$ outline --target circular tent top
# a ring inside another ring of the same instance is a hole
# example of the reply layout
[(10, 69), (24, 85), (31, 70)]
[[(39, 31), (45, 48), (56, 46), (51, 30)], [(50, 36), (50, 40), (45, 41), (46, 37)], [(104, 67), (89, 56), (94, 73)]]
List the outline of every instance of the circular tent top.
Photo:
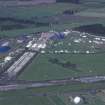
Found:
[(81, 100), (82, 99), (78, 96), (76, 96), (73, 100), (73, 101), (75, 104), (79, 104)]
[(11, 60), (13, 58), (11, 56), (7, 56), (6, 58), (5, 56), (4, 62), (7, 62)]

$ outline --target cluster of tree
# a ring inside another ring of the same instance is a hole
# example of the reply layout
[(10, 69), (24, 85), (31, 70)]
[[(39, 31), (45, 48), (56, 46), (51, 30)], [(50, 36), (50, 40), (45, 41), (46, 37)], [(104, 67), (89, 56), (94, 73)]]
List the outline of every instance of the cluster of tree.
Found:
[(45, 26), (49, 26), (50, 24), (51, 23), (46, 21), (46, 23), (44, 20), (36, 18), (38, 19), (34, 20), (30, 20), (32, 19), (28, 20), (20, 19), (8, 17), (0, 17), (0, 30), (3, 30), (1, 31), (6, 30), (19, 29), (21, 29), (29, 27), (34, 27), (32, 26), (36, 27)]
[(7, 21), (18, 23), (25, 24), (34, 24), (34, 21), (30, 20), (20, 19), (9, 17), (0, 17), (0, 22)]
[(78, 10), (67, 10), (63, 11), (63, 14), (69, 15), (73, 15), (73, 14), (78, 12)]
[(105, 26), (101, 24), (94, 24), (90, 25), (85, 25), (78, 27), (74, 28), (74, 30), (79, 30), (77, 31), (85, 32), (97, 35), (105, 36)]
[(36, 26), (38, 27), (43, 26), (49, 26), (50, 24), (51, 23), (46, 23), (40, 22), (36, 22)]
[(1, 31), (10, 30), (16, 29), (20, 29), (27, 28), (23, 25), (19, 24), (15, 24), (11, 25), (1, 25), (0, 28)]
[(81, 0), (56, 0), (56, 2), (63, 2), (74, 3), (78, 4), (80, 1)]
[(54, 64), (60, 65), (61, 66), (65, 68), (76, 69), (77, 67), (77, 65), (72, 63), (69, 61), (65, 62), (61, 62), (56, 58), (50, 58), (49, 61), (50, 62)]

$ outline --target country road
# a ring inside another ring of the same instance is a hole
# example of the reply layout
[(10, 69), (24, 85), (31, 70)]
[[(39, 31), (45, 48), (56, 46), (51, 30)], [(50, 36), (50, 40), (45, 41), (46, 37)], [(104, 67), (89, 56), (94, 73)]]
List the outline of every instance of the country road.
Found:
[[(55, 80), (38, 81), (30, 81), (20, 80), (10, 81), (6, 81), (6, 83), (0, 85), (0, 91), (4, 91), (15, 90), (25, 89), (32, 88), (39, 88), (44, 87), (57, 86), (72, 85), (76, 86), (74, 85), (88, 84), (92, 84), (90, 85), (97, 84), (102, 84), (100, 85), (96, 85), (98, 86), (93, 88), (96, 89), (98, 89), (105, 88), (105, 84), (104, 86), (105, 81), (104, 79), (105, 77), (103, 76), (96, 76), (94, 77), (81, 77), (77, 79), (77, 78), (72, 79), (74, 78), (69, 79)], [(92, 82), (91, 80), (92, 78)]]

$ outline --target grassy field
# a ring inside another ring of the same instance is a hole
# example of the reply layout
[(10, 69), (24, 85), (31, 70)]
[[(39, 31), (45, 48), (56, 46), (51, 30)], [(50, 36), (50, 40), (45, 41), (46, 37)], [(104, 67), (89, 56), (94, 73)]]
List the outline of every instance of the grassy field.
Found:
[[(9, 17), (13, 19), (14, 19), (14, 18), (18, 20), (21, 19), (22, 21), (24, 20), (33, 21), (33, 22), (37, 20), (33, 19), (36, 17), (41, 18), (39, 17), (43, 18), (56, 15), (59, 14), (60, 14), (64, 11), (69, 9), (70, 10), (76, 10), (74, 9), (78, 10), (82, 8), (84, 8), (79, 5), (71, 4), (63, 3), (65, 4), (60, 3), (56, 4), (48, 4), (50, 5), (44, 4), (34, 6), (24, 7), (0, 7), (0, 12), (2, 12), (2, 14), (0, 14), (0, 18)], [(6, 35), (8, 36), (13, 35), (11, 36), (19, 35), (24, 33), (28, 33), (27, 34), (32, 32), (41, 31), (47, 31), (49, 30), (49, 26), (45, 27), (37, 27), (33, 24), (35, 23), (31, 24), (33, 25), (29, 24), (28, 27), (19, 29), (7, 30), (0, 31), (0, 35), (3, 35), (1, 36)], [(2, 24), (5, 25), (17, 24), (16, 22), (14, 23), (15, 22), (11, 20), (10, 22), (10, 20), (5, 23), (5, 21), (3, 22), (1, 20), (1, 27), (2, 25)], [(55, 26), (54, 24), (54, 27), (58, 27), (60, 26), (65, 27), (65, 24), (60, 25), (62, 24)], [(71, 24), (67, 24), (67, 26), (71, 26)], [(24, 25), (24, 24), (25, 23), (21, 24)], [(21, 25), (20, 22), (19, 24)], [(42, 8), (39, 8), (40, 7)], [(40, 20), (39, 21), (40, 23)]]
[[(104, 24), (105, 23), (102, 17), (103, 16), (98, 16), (98, 18), (90, 16), (92, 14), (90, 13), (89, 17), (90, 15), (89, 19), (88, 16), (85, 12), (86, 16), (82, 15), (86, 9), (87, 12), (88, 7), (85, 7), (85, 6), (81, 4), (81, 5), (72, 4), (64, 3), (59, 3), (55, 4), (48, 4), (50, 5), (44, 4), (34, 6), (24, 7), (3, 7), (1, 8), (0, 6), (0, 12), (2, 12), (2, 14), (0, 14), (0, 18), (9, 17), (14, 19), (14, 18), (18, 20), (18, 19), (31, 21), (36, 22), (35, 17), (41, 18), (42, 20), (38, 20), (39, 22), (43, 20), (43, 21), (48, 21), (45, 19), (51, 16), (56, 16), (57, 19), (61, 21), (60, 22), (59, 24), (52, 24), (52, 28), (52, 29), (59, 30), (65, 29), (68, 28), (73, 28), (78, 26), (83, 25), (91, 24), (100, 23)], [(25, 33), (26, 34), (34, 32), (43, 31), (47, 31), (51, 29), (51, 27), (47, 26), (43, 26), (37, 27), (34, 23), (30, 24), (25, 23), (26, 27), (24, 28), (15, 29), (11, 30), (6, 30), (0, 31), (0, 35), (13, 36), (20, 35)], [(77, 18), (73, 20), (73, 18), (64, 19), (60, 20), (60, 16), (58, 17), (57, 15), (63, 14), (61, 13), (65, 11), (66, 10), (77, 10), (82, 12), (78, 13), (77, 14), (76, 16)], [(4, 26), (6, 25), (17, 24), (15, 21), (15, 23), (12, 21), (7, 22), (9, 21), (5, 22), (7, 23), (3, 22), (1, 23), (1, 27), (2, 25)], [(95, 14), (94, 10), (92, 13), (93, 14)], [(19, 22), (20, 25), (24, 25), (24, 23), (20, 24)], [(78, 15), (82, 17), (79, 18)], [(100, 6), (99, 10), (101, 8)], [(40, 6), (41, 8), (38, 7)], [(105, 13), (100, 13), (103, 14)], [(43, 19), (44, 16), (44, 20)]]
[(0, 8), (0, 12), (2, 12), (2, 10), (4, 11), (1, 15), (0, 13), (0, 17), (9, 17), (7, 16), (12, 17), (16, 17), (22, 19), (31, 19), (31, 18), (36, 16), (40, 17), (45, 16), (51, 16), (62, 13), (63, 11), (67, 9), (68, 11), (68, 9), (72, 10), (79, 9), (83, 8), (79, 5), (74, 4), (62, 3), (64, 4), (60, 3), (55, 3), (57, 4), (52, 4), (46, 5), (48, 4), (42, 4), (34, 6), (24, 7), (14, 7), (16, 8), (12, 7), (4, 7)]
[[(37, 56), (37, 58), (31, 63), (33, 64), (30, 64), (20, 76), (19, 79), (34, 80), (40, 80), (57, 79), (61, 79), (74, 76), (78, 76), (93, 75), (104, 75), (105, 73), (105, 59), (102, 58), (105, 57), (105, 54), (87, 54), (89, 55), (81, 54), (43, 54), (45, 55), (41, 55)], [(50, 57), (53, 58), (57, 58), (61, 61), (69, 61), (73, 63), (78, 65), (77, 70), (75, 70), (64, 68), (58, 65), (50, 63), (48, 60)]]
[(105, 18), (105, 10), (104, 12), (105, 8), (104, 6), (103, 8), (97, 9), (89, 9), (85, 11), (80, 11), (82, 12), (77, 13), (77, 15), (89, 17), (93, 17), (100, 18)]

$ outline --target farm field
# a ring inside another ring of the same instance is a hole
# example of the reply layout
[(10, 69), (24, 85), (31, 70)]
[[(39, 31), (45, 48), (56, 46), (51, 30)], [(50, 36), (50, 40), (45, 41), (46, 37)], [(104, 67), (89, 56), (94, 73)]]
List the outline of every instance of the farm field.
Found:
[[(50, 27), (49, 26), (44, 26), (44, 27), (43, 26), (42, 27), (40, 26), (40, 27), (38, 26), (38, 27), (36, 27), (36, 22), (44, 22), (44, 20), (47, 22), (49, 20), (47, 19), (47, 21), (45, 20), (47, 17), (50, 17), (58, 14), (61, 14), (63, 11), (70, 9), (70, 10), (81, 9), (82, 7), (80, 7), (80, 5), (75, 5), (75, 4), (67, 4), (67, 3), (62, 4), (62, 3), (58, 3), (58, 4), (49, 4), (48, 6), (47, 4), (41, 4), (42, 5), (30, 6), (30, 7), (16, 7), (14, 8), (14, 7), (0, 7), (0, 12), (5, 11), (0, 15), (1, 28), (0, 29), (3, 29), (0, 31), (0, 35), (7, 35), (7, 36), (10, 36), (11, 35), (13, 36), (13, 35), (19, 35), (19, 34), (22, 34), (25, 33), (27, 34), (34, 31), (35, 32), (35, 31), (42, 31), (45, 30), (46, 31), (49, 30)], [(17, 29), (12, 29), (13, 26), (16, 27)], [(8, 29), (8, 27), (12, 27)], [(38, 7), (41, 6), (41, 8)], [(38, 20), (37, 18), (39, 18)], [(43, 20), (43, 18), (45, 19)], [(27, 23), (27, 21), (29, 22)], [(56, 25), (54, 25), (56, 27)], [(57, 25), (58, 27), (59, 25)], [(7, 27), (7, 26), (9, 26)], [(20, 27), (22, 27), (20, 28)], [(40, 19), (41, 18), (41, 19)], [(62, 25), (63, 26), (63, 25)], [(5, 30), (6, 29), (6, 30)]]
[[(55, 3), (57, 4), (48, 4), (50, 5), (46, 4), (42, 4), (34, 6), (32, 6), (26, 7), (28, 6), (24, 7), (19, 6), (21, 7), (14, 7), (16, 8), (12, 7), (3, 7), (0, 9), (0, 13), (3, 9), (4, 10), (3, 14), (0, 14), (0, 17), (8, 17), (8, 16), (12, 17), (16, 17), (22, 19), (31, 19), (31, 18), (36, 16), (40, 17), (45, 16), (52, 16), (56, 14), (63, 13), (61, 12), (67, 9), (75, 10), (76, 9), (80, 9), (84, 8), (79, 5), (74, 4), (62, 3), (64, 4), (60, 3)], [(38, 7), (40, 6), (41, 8)]]
[[(95, 14), (97, 14), (92, 10), (90, 9), (94, 9), (93, 8), (89, 8), (90, 10), (93, 11), (91, 15), (91, 13), (90, 11), (90, 16), (88, 16), (88, 12), (84, 13), (85, 11), (89, 11), (88, 10), (88, 7), (85, 6), (81, 4), (78, 5), (74, 4), (62, 3), (58, 3), (56, 4), (48, 4), (50, 5), (44, 4), (40, 4), (41, 8), (39, 8), (39, 5), (26, 7), (6, 7), (0, 7), (0, 12), (2, 12), (0, 15), (0, 24), (1, 22), (0, 29), (0, 36), (5, 36), (3, 35), (10, 36), (14, 36), (23, 34), (27, 34), (35, 32), (43, 31), (47, 31), (53, 29), (57, 30), (57, 31), (61, 30), (60, 31), (65, 29), (68, 28), (70, 29), (71, 28), (77, 27), (81, 25), (95, 24), (98, 23), (103, 24), (105, 23), (103, 19), (105, 17), (102, 17), (104, 14), (104, 10), (103, 13), (98, 12), (103, 15), (101, 16), (98, 15), (98, 18), (93, 16), (92, 15)], [(74, 16), (63, 16), (62, 13), (67, 10), (71, 10), (75, 11), (79, 10), (78, 11)], [(96, 11), (104, 9), (101, 7), (97, 9), (96, 10)], [(55, 24), (56, 20), (59, 23)], [(42, 24), (43, 24), (43, 26), (39, 25)], [(52, 20), (51, 21), (51, 22), (48, 21)], [(1, 11), (5, 11), (3, 12)], [(86, 13), (86, 17), (85, 15)]]
[(83, 11), (82, 11), (78, 13), (77, 14), (77, 15), (90, 17), (103, 18), (105, 17), (104, 13), (105, 15), (105, 10), (104, 12), (105, 8), (104, 6), (103, 8), (97, 9), (90, 9)]

